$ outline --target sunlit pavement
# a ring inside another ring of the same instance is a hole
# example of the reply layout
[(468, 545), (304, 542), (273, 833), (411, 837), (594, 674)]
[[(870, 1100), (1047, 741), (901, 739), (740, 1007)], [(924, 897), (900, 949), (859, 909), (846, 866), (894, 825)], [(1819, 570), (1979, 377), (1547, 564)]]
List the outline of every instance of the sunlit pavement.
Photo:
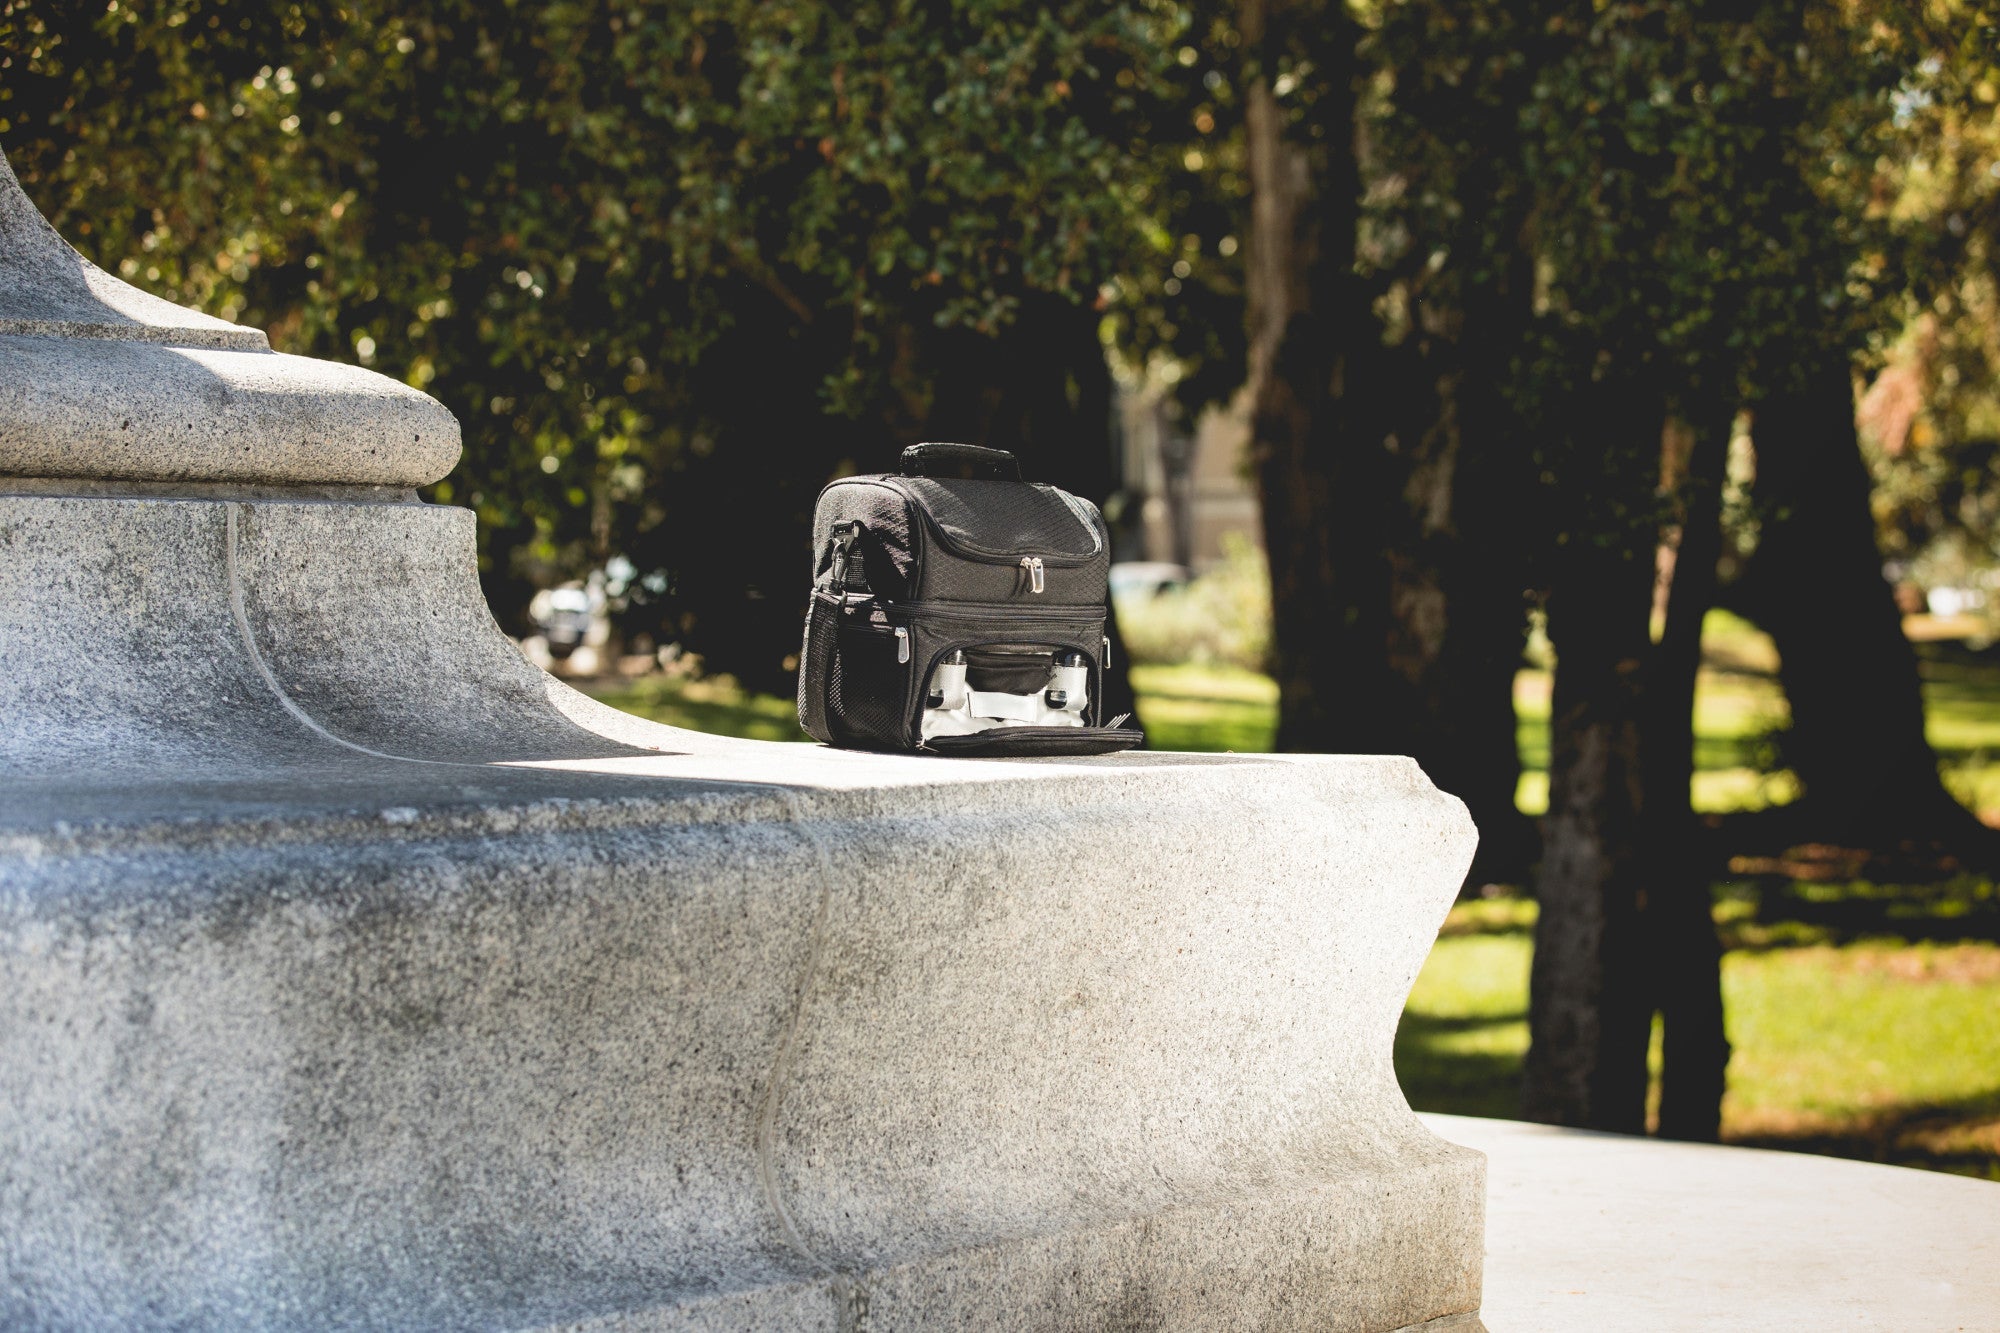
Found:
[(1676, 1143), (1494, 1120), (1425, 1113), (1421, 1118), (1442, 1137), (1489, 1154), (1484, 1320), (1491, 1333), (1720, 1329), (2000, 1330), (2000, 1185), (1938, 1173), (1801, 1154)]

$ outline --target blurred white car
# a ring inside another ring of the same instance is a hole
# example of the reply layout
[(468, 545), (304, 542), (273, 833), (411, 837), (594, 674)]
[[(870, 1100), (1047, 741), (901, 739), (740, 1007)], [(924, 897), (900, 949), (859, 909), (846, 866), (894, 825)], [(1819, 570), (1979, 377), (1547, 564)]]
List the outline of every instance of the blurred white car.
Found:
[(568, 659), (589, 638), (598, 608), (589, 589), (581, 587), (565, 587), (539, 592), (530, 604), (530, 616), (546, 642), (550, 656), (558, 660)]
[(1130, 598), (1149, 598), (1169, 589), (1184, 586), (1191, 580), (1191, 573), (1186, 567), (1176, 563), (1153, 561), (1133, 561), (1113, 564), (1109, 571), (1110, 590), (1113, 597), (1122, 600)]

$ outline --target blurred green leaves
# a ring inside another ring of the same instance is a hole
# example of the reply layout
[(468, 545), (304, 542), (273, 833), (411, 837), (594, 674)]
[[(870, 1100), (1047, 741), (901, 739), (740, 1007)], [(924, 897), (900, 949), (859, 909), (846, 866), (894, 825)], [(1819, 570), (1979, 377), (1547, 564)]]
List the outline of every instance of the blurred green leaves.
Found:
[[(465, 425), (465, 461), (437, 493), (479, 511), (489, 592), (502, 612), (524, 604), (527, 584), (572, 576), (620, 551), (654, 570), (670, 631), (803, 580), (795, 530), (821, 481), (894, 448), (927, 418), (937, 343), (956, 335), (1000, 350), (1026, 302), (1067, 302), (1094, 322), (1157, 247), (1152, 158), (1132, 149), (1156, 141), (1191, 77), (1176, 55), (1189, 19), (1173, 5), (958, 3), (444, 3), (413, 11), (367, 0), (239, 5), (0, 0), (0, 138), (37, 203), (86, 253), (145, 288), (268, 329), (280, 349), (368, 364), (437, 394)], [(714, 511), (736, 494), (753, 506), (736, 527), (782, 548), (782, 563), (732, 571), (715, 559)], [(762, 671), (778, 669), (777, 640), (757, 646)]]

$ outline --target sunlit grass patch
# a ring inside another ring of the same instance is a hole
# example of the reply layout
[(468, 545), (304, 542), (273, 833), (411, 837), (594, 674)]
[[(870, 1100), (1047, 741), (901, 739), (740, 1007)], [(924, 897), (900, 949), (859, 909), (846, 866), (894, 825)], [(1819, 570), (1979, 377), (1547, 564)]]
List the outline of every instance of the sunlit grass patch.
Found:
[(1945, 786), (1955, 799), (1974, 811), (1982, 821), (1991, 825), (2000, 825), (2000, 762), (1977, 762), (1958, 764), (1941, 761), (1940, 772)]
[(1518, 1114), (1520, 1072), (1528, 1045), (1527, 1002), (1531, 941), (1525, 932), (1498, 934), (1455, 933), (1439, 938), (1413, 989), (1398, 1030), (1395, 1049), (1396, 1070), (1407, 1097), (1417, 1109), (1507, 1118)]
[(1148, 735), (1148, 747), (1156, 750), (1266, 752), (1273, 747), (1277, 722), (1277, 685), (1266, 675), (1234, 667), (1184, 664), (1172, 666), (1142, 665), (1131, 668), (1131, 680), (1138, 703), (1139, 720)]
[(1546, 769), (1532, 769), (1524, 768), (1517, 781), (1515, 803), (1518, 810), (1527, 815), (1538, 818), (1547, 813), (1549, 785), (1549, 776)]
[(730, 676), (697, 678), (669, 675), (651, 675), (632, 680), (589, 685), (589, 693), (608, 705), (659, 723), (715, 734), (775, 741), (802, 741), (810, 739), (798, 725), (795, 701), (784, 697), (747, 692)]
[(1860, 945), (1730, 953), (1725, 960), (1723, 984), (1730, 1036), (1736, 1048), (1724, 1111), (1725, 1133), (1731, 1139), (1807, 1147), (2000, 1177), (2000, 974), (2000, 947), (1970, 944), (1941, 949)]
[(1796, 800), (1800, 788), (1796, 776), (1791, 771), (1765, 772), (1752, 768), (1732, 768), (1714, 771), (1697, 771), (1692, 778), (1692, 803), (1695, 810), (1706, 813), (1758, 810)]
[(1269, 676), (1259, 672), (1219, 665), (1180, 664), (1176, 665), (1134, 665), (1129, 672), (1134, 691), (1140, 695), (1257, 704), (1275, 709), (1279, 688)]
[[(1735, 1048), (1723, 1110), (1724, 1139), (1817, 1150), (2000, 1177), (2000, 946), (1982, 943), (1935, 945), (1865, 940), (1851, 945), (1733, 949), (1725, 956), (1723, 978), (1729, 1036)], [(1518, 1111), (1520, 1072), (1528, 1044), (1527, 1005), (1534, 904), (1524, 899), (1468, 901), (1455, 907), (1412, 991), (1396, 1041), (1397, 1070), (1406, 1094), (1417, 1109), (1506, 1116)], [(1819, 931), (1765, 933), (1760, 939), (1816, 938)], [(1724, 902), (1717, 915), (1741, 917), (1744, 903)]]
[(1780, 660), (1774, 640), (1753, 623), (1726, 610), (1713, 609), (1704, 617), (1702, 638), (1703, 656), (1709, 664), (1719, 669), (1775, 676)]

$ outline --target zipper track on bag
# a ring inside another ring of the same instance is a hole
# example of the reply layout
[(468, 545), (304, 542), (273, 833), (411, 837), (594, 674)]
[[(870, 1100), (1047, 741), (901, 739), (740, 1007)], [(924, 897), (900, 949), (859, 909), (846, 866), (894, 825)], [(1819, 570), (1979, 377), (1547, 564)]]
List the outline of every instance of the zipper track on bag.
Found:
[(1012, 602), (932, 601), (901, 601), (872, 595), (852, 602), (832, 597), (825, 598), (829, 605), (843, 611), (872, 603), (887, 614), (923, 618), (933, 617), (979, 619), (998, 618), (1008, 620), (1081, 622), (1104, 619), (1108, 614), (1107, 608), (1098, 604), (1066, 605), (1037, 605)]
[(1069, 605), (1025, 605), (1018, 603), (992, 603), (961, 601), (941, 602), (885, 602), (881, 604), (892, 613), (898, 612), (918, 618), (939, 617), (1016, 619), (1026, 621), (1078, 621), (1101, 620), (1108, 614), (1105, 607), (1099, 604)]

